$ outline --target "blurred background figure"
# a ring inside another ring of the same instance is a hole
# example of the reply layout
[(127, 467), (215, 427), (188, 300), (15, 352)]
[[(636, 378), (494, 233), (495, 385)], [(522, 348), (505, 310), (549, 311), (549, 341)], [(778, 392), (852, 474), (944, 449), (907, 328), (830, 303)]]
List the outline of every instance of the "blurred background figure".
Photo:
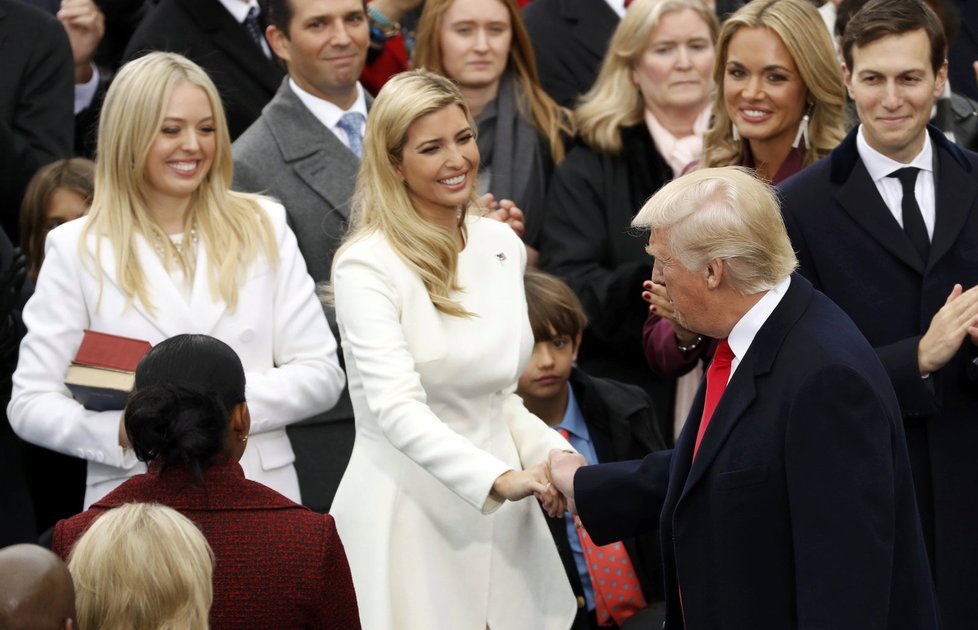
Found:
[(99, 130), (99, 145), (115, 147), (97, 161), (95, 194), (89, 215), (53, 230), (47, 237), (47, 255), (23, 318), (28, 330), (21, 351), (8, 413), (14, 430), (26, 441), (89, 460), (85, 506), (106, 494), (127, 478), (146, 469), (128, 448), (121, 410), (92, 411), (73, 399), (63, 381), (87, 328), (155, 343), (184, 332), (207, 333), (226, 340), (240, 355), (248, 373), (248, 393), (254, 418), (250, 449), (241, 462), (247, 474), (299, 502), (300, 494), (285, 425), (328, 410), (336, 401), (345, 381), (334, 351), (336, 346), (281, 205), (262, 197), (229, 191), (232, 166), (229, 134), (215, 87), (201, 67), (173, 53), (152, 53), (124, 66), (107, 93)]
[(370, 46), (367, 53), (366, 64), (360, 77), (360, 82), (374, 97), (390, 77), (409, 68), (413, 52), (418, 20), (424, 0), (370, 0), (367, 4), (370, 32)]
[(216, 559), (213, 581), (214, 599), (210, 617), (214, 628), (333, 628), (340, 630), (359, 628), (357, 606), (347, 561), (331, 516), (314, 513), (261, 484), (246, 480), (239, 462), (247, 447), (252, 418), (245, 397), (245, 375), (240, 360), (229, 345), (206, 335), (177, 335), (158, 344), (144, 358), (137, 369), (135, 389), (125, 411), (126, 430), (137, 458), (150, 464), (148, 472), (132, 478), (84, 512), (57, 525), (52, 548), (64, 558), (91, 521), (98, 523), (120, 505), (133, 502), (154, 502), (174, 508), (198, 524), (210, 544)]
[(44, 245), (48, 232), (62, 224), (85, 215), (90, 207), (94, 194), (94, 162), (84, 158), (73, 158), (68, 160), (59, 160), (40, 169), (30, 181), (20, 210), (21, 248), (28, 260), (28, 275), (32, 283), (36, 281), (44, 256)]
[(416, 70), (395, 76), (382, 89), (371, 110), (355, 198), (351, 233), (336, 255), (332, 277), (336, 310), (356, 420), (356, 442), (331, 509), (348, 552), (364, 627), (373, 630), (400, 628), (489, 628), (516, 630), (569, 627), (575, 615), (574, 598), (544, 519), (531, 494), (556, 514), (562, 512), (542, 464), (551, 448), (570, 449), (569, 443), (530, 414), (513, 391), (533, 346), (522, 282), (527, 252), (510, 227), (473, 212), (479, 155), (473, 122), (461, 93), (451, 80), (428, 71)]
[(141, 22), (129, 41), (123, 59), (130, 60), (151, 51), (169, 51), (181, 54), (203, 67), (217, 87), (225, 112), (232, 142), (260, 116), (262, 109), (274, 95), (284, 75), (284, 69), (275, 59), (264, 36), (267, 25), (262, 3), (237, 0), (160, 0)]
[(578, 142), (556, 171), (548, 193), (541, 251), (541, 267), (568, 283), (579, 297), (590, 320), (579, 359), (581, 367), (593, 375), (639, 385), (651, 395), (663, 435), (671, 442), (673, 378), (655, 379), (642, 354), (641, 335), (648, 308), (636, 290), (651, 272), (641, 235), (628, 230), (635, 213), (653, 193), (700, 158), (704, 133), (709, 121), (715, 41), (719, 27), (711, 10), (698, 0), (635, 0), (616, 30), (596, 83), (582, 99), (574, 114), (579, 134)]
[(0, 549), (0, 628), (7, 630), (76, 630), (75, 595), (71, 576), (65, 564), (51, 551), (33, 544), (17, 544)]
[(55, 160), (71, 157), (73, 138), (73, 66), (70, 47), (65, 31), (56, 19), (38, 9), (24, 5), (18, 0), (0, 0), (0, 226), (16, 245), (19, 238), (18, 212), (27, 184), (38, 168)]
[(212, 599), (212, 578), (214, 559), (206, 539), (189, 519), (165, 505), (145, 503), (129, 503), (105, 513), (91, 525), (73, 548), (67, 563), (75, 584), (78, 627), (82, 630), (156, 630), (166, 628), (184, 628), (188, 630), (206, 630)]
[[(743, 165), (754, 169), (761, 178), (776, 184), (828, 154), (841, 141), (845, 131), (845, 99), (841, 73), (830, 37), (816, 8), (805, 0), (758, 0), (748, 3), (726, 20), (720, 33), (713, 74), (717, 87), (713, 102), (713, 122), (704, 137), (703, 166)], [(675, 318), (672, 305), (662, 286), (645, 281), (643, 297), (651, 305), (643, 332), (645, 356), (658, 375), (677, 377), (700, 369), (713, 356), (715, 342), (683, 327)], [(678, 436), (696, 390), (685, 389), (675, 408), (673, 433)]]
[(542, 226), (545, 195), (555, 165), (562, 161), (565, 154), (564, 141), (572, 132), (568, 112), (553, 101), (540, 85), (532, 47), (515, 0), (427, 0), (421, 16), (413, 60), (415, 68), (427, 68), (457, 82), (478, 127), (478, 145), (481, 158), (479, 169), (480, 194), (488, 191), (497, 199), (510, 199), (524, 212), (526, 223), (524, 241), (531, 249), (531, 264), (534, 260)]

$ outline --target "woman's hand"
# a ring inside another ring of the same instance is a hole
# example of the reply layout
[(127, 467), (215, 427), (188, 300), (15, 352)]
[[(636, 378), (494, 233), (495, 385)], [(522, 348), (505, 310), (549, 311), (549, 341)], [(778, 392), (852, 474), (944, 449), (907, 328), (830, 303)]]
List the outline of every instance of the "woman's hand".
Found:
[(483, 209), (483, 216), (505, 223), (510, 226), (517, 235), (522, 239), (525, 229), (525, 224), (524, 215), (522, 211), (512, 200), (504, 199), (496, 201), (492, 193), (486, 193), (480, 199), (480, 204)]
[(644, 290), (641, 297), (650, 304), (649, 311), (660, 316), (668, 321), (672, 327), (678, 344), (687, 346), (695, 342), (699, 335), (682, 326), (676, 319), (673, 303), (669, 298), (664, 286), (653, 282), (647, 279), (643, 284)]
[(510, 470), (497, 477), (492, 486), (493, 493), (509, 501), (517, 501), (532, 495), (542, 496), (549, 493), (547, 473), (544, 462), (525, 470)]

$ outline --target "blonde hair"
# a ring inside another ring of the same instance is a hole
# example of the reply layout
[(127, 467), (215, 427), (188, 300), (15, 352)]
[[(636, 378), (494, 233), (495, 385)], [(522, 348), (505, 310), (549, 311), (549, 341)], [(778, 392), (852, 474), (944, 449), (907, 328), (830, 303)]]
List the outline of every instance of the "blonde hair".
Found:
[(743, 296), (770, 289), (794, 271), (797, 261), (783, 221), (778, 200), (773, 188), (743, 167), (728, 166), (696, 170), (669, 182), (649, 199), (632, 221), (633, 227), (668, 230), (668, 245), (677, 261), (690, 271), (704, 270), (712, 260), (723, 258), (732, 288)]
[[(460, 290), (457, 280), (458, 247), (455, 235), (424, 219), (413, 206), (406, 185), (398, 171), (410, 127), (418, 118), (450, 106), (460, 106), (474, 132), (475, 126), (463, 97), (453, 82), (443, 76), (421, 69), (398, 74), (386, 83), (374, 101), (363, 143), (363, 153), (352, 203), (350, 231), (334, 258), (334, 263), (351, 243), (373, 233), (380, 233), (404, 262), (419, 275), (436, 309), (449, 315), (466, 317), (470, 315), (450, 294)], [(461, 207), (457, 224), (464, 234), (467, 204)], [(473, 181), (469, 204), (477, 204), (477, 183)], [(327, 300), (331, 299), (327, 288)]]
[(806, 89), (811, 110), (809, 126), (809, 141), (803, 160), (803, 166), (807, 166), (830, 153), (841, 141), (845, 134), (845, 94), (838, 59), (830, 36), (817, 10), (807, 0), (756, 0), (745, 5), (725, 21), (719, 37), (714, 70), (716, 89), (714, 103), (714, 120), (704, 137), (704, 153), (703, 164), (708, 167), (740, 164), (743, 153), (743, 140), (733, 138), (733, 125), (726, 107), (723, 84), (730, 42), (734, 34), (742, 28), (768, 28), (779, 37), (793, 58)]
[[(566, 154), (561, 134), (573, 135), (570, 112), (556, 103), (541, 87), (537, 70), (532, 44), (521, 17), (520, 9), (514, 0), (498, 0), (508, 10), (512, 32), (512, 39), (506, 68), (513, 70), (520, 88), (517, 92), (517, 105), (522, 115), (532, 122), (549, 143), (551, 156), (555, 164), (559, 164)], [(447, 77), (442, 59), (440, 37), (443, 18), (455, 0), (426, 0), (419, 22), (412, 61), (415, 68), (425, 68)]]
[(579, 134), (588, 145), (603, 152), (617, 154), (622, 150), (621, 127), (633, 125), (644, 120), (644, 103), (642, 95), (632, 80), (631, 73), (648, 46), (650, 40), (665, 15), (684, 10), (693, 10), (709, 26), (711, 45), (717, 40), (719, 26), (715, 13), (700, 0), (635, 0), (629, 7), (614, 33), (594, 84), (580, 99), (580, 103), (574, 112), (574, 120)]
[(173, 509), (159, 504), (131, 503), (108, 511), (98, 517), (76, 543), (69, 555), (68, 567), (75, 585), (77, 618), (81, 630), (157, 630), (206, 629), (213, 596), (212, 578), (214, 557), (205, 537), (190, 520)]
[[(210, 290), (213, 296), (223, 298), (232, 310), (236, 307), (242, 271), (258, 256), (260, 248), (271, 264), (277, 263), (278, 253), (274, 232), (258, 201), (261, 197), (231, 191), (232, 161), (230, 142), (224, 110), (213, 82), (197, 64), (175, 53), (154, 52), (126, 64), (115, 77), (106, 95), (99, 125), (94, 197), (88, 219), (80, 236), (80, 250), (92, 256), (86, 245), (88, 233), (108, 237), (116, 257), (116, 274), (129, 302), (138, 297), (149, 310), (153, 311), (142, 263), (137, 253), (136, 234), (141, 233), (149, 242), (162, 246), (166, 265), (176, 259), (188, 277), (193, 277), (192, 264), (179, 254), (168, 236), (154, 220), (147, 205), (146, 159), (160, 130), (174, 87), (183, 82), (203, 89), (212, 109), (215, 134), (215, 152), (210, 170), (193, 196), (185, 220), (185, 235), (194, 225), (207, 254)], [(96, 239), (94, 258), (100, 259), (102, 239)], [(93, 267), (101, 282), (102, 274), (96, 260)]]

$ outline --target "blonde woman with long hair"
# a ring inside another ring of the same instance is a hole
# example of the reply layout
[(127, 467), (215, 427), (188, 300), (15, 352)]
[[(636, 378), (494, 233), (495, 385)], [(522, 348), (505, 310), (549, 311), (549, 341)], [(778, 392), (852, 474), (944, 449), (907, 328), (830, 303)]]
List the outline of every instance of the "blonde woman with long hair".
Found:
[(419, 23), (413, 58), (414, 67), (428, 69), (456, 81), (478, 127), (478, 144), (482, 160), (478, 169), (482, 192), (491, 192), (495, 198), (512, 200), (525, 213), (526, 221), (525, 242), (533, 249), (530, 256), (535, 256), (543, 220), (544, 197), (555, 166), (566, 156), (564, 144), (572, 134), (570, 112), (556, 104), (540, 85), (533, 50), (516, 0), (426, 0)]
[(213, 84), (201, 68), (175, 53), (153, 53), (127, 64), (117, 75), (106, 97), (99, 129), (94, 196), (89, 216), (64, 224), (48, 234), (45, 260), (34, 295), (23, 311), (28, 331), (22, 346), (8, 413), (13, 429), (26, 441), (89, 460), (85, 507), (131, 476), (146, 471), (128, 446), (120, 409), (90, 410), (73, 399), (63, 380), (87, 329), (144, 340), (154, 344), (179, 333), (207, 333), (228, 343), (240, 356), (245, 367), (253, 422), (249, 446), (241, 462), (248, 478), (262, 482), (298, 502), (300, 495), (285, 425), (325, 411), (336, 402), (344, 381), (335, 354), (335, 344), (281, 206), (258, 196), (230, 192), (232, 166), (229, 137), (222, 106)]
[(831, 38), (817, 10), (807, 0), (761, 0), (747, 3), (725, 21), (718, 42), (714, 77), (717, 87), (713, 108), (714, 120), (705, 138), (703, 165), (707, 167), (738, 165), (753, 167), (761, 178), (776, 184), (829, 153), (839, 144), (845, 133), (845, 96), (841, 71)]
[(331, 508), (348, 555), (364, 629), (449, 628), (460, 630), (534, 630), (569, 627), (576, 613), (575, 601), (547, 525), (533, 494), (555, 515), (563, 508), (548, 481), (544, 463), (551, 448), (570, 449), (569, 444), (524, 408), (514, 389), (534, 347), (521, 280), (527, 256), (523, 245), (508, 226), (473, 214), (479, 153), (473, 124), (465, 100), (450, 79), (417, 69), (392, 78), (380, 92), (372, 107), (354, 201), (351, 233), (334, 258), (333, 291), (357, 427), (354, 449)]
[(580, 141), (557, 169), (548, 194), (541, 252), (541, 267), (566, 281), (579, 297), (589, 318), (579, 362), (587, 372), (641, 386), (652, 398), (663, 435), (671, 435), (671, 379), (658, 380), (650, 371), (641, 351), (641, 331), (648, 311), (637, 290), (651, 274), (642, 236), (628, 228), (635, 213), (663, 184), (678, 176), (701, 156), (702, 138), (709, 121), (715, 41), (719, 29), (714, 12), (699, 0), (634, 0), (616, 29), (596, 82), (574, 112)]

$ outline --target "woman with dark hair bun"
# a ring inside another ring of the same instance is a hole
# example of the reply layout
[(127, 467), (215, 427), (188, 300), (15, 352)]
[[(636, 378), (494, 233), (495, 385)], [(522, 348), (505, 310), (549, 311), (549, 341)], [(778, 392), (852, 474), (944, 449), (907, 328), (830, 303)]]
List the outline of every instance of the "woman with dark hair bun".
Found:
[(359, 615), (347, 559), (331, 515), (319, 515), (258, 483), (246, 480), (239, 461), (246, 449), (251, 420), (245, 396), (245, 373), (236, 352), (224, 342), (205, 335), (177, 335), (158, 344), (141, 361), (136, 372), (135, 385), (124, 414), (126, 432), (138, 459), (148, 463), (148, 472), (133, 477), (80, 514), (56, 525), (53, 548), (63, 558), (96, 517), (108, 510), (130, 502), (161, 503), (184, 514), (200, 527), (215, 553), (214, 600), (210, 617), (212, 628), (284, 627), (359, 628)]

